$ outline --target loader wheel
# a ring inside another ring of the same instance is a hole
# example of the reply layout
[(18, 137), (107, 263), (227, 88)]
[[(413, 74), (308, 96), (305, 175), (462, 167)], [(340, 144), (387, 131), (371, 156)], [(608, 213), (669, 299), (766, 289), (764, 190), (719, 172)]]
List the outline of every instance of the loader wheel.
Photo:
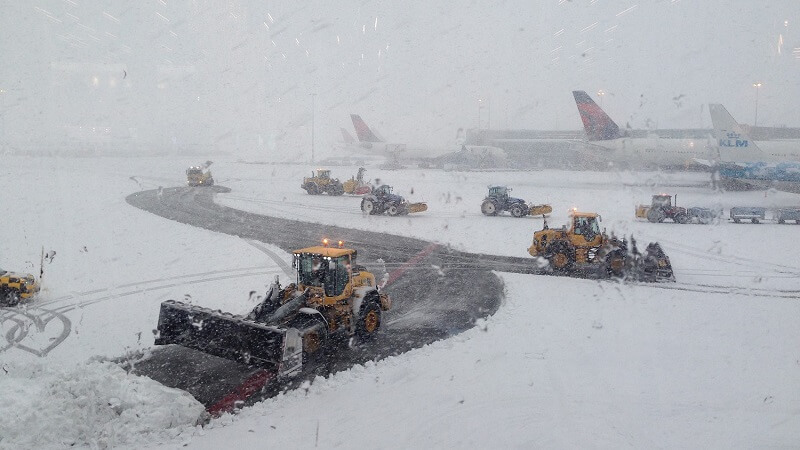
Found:
[(493, 216), (497, 215), (498, 211), (498, 208), (496, 204), (490, 200), (487, 200), (483, 202), (481, 206), (481, 210), (483, 214), (489, 216)]
[(680, 224), (685, 224), (689, 223), (690, 220), (688, 215), (682, 214), (677, 214), (679, 215), (676, 215), (674, 221)]
[(525, 209), (522, 205), (516, 204), (512, 206), (511, 205), (510, 211), (511, 215), (518, 218), (520, 217), (524, 217), (526, 214), (526, 207)]
[(338, 196), (339, 196), (343, 195), (344, 191), (344, 189), (342, 185), (337, 183), (337, 184), (330, 185), (328, 191), (329, 195)]
[(372, 215), (377, 214), (377, 210), (374, 202), (370, 199), (362, 199), (361, 208), (361, 210), (365, 213)]
[(15, 306), (19, 303), (20, 299), (19, 292), (13, 289), (9, 289), (3, 296), (3, 304), (10, 307)]
[(549, 262), (552, 269), (556, 272), (568, 272), (572, 270), (575, 260), (574, 251), (566, 244), (562, 242), (556, 242), (547, 247), (546, 257)]
[(666, 216), (662, 210), (658, 209), (650, 209), (647, 214), (647, 220), (652, 223), (662, 223)]
[(374, 301), (370, 301), (366, 306), (362, 308), (362, 312), (358, 320), (356, 334), (363, 339), (371, 339), (380, 327), (381, 321), (381, 311), (379, 306)]
[(396, 216), (400, 214), (400, 208), (395, 204), (390, 204), (386, 209), (387, 214), (391, 216)]
[(313, 183), (308, 183), (305, 188), (308, 194), (313, 195), (317, 195), (320, 193), (319, 188), (317, 184), (312, 182)]

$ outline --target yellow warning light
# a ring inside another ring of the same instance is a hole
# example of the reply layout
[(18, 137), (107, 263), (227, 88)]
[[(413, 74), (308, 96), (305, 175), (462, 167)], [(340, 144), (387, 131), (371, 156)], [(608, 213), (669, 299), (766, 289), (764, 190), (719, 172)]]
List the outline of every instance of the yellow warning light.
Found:
[(344, 242), (343, 240), (339, 240), (338, 243), (339, 248), (343, 248)]
[(325, 238), (322, 240), (323, 246), (328, 247), (329, 243), (329, 239), (327, 238)]

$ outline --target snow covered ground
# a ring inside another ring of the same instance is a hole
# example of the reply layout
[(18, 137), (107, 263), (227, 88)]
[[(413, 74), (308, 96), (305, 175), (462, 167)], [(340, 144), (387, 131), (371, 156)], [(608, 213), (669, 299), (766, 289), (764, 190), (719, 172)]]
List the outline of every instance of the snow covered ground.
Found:
[[(194, 427), (199, 405), (177, 392), (125, 373), (101, 359), (149, 349), (160, 302), (170, 297), (242, 313), (252, 306), (248, 292), (265, 287), (289, 256), (272, 246), (266, 253), (241, 239), (172, 222), (129, 207), (123, 197), (136, 190), (181, 185), (185, 167), (199, 161), (176, 159), (9, 159), (0, 171), (0, 191), (23, 206), (0, 220), (7, 237), (0, 245), (0, 267), (37, 272), (40, 249), (57, 251), (51, 263), (45, 263), (44, 288), (38, 299), (20, 310), (0, 310), (0, 448), (70, 445), (217, 448), (234, 444), (243, 447), (341, 448), (476, 447), (788, 447), (800, 442), (800, 331), (793, 320), (800, 312), (800, 269), (794, 249), (800, 226), (775, 224), (657, 225), (633, 220), (634, 206), (660, 191), (675, 193), (683, 206), (800, 205), (799, 196), (777, 192), (719, 193), (704, 187), (705, 176), (698, 174), (559, 172), (445, 172), (429, 170), (383, 171), (370, 167), (366, 176), (394, 185), (397, 193), (430, 204), (427, 212), (400, 218), (362, 216), (358, 197), (310, 197), (298, 186), (313, 167), (245, 164), (219, 160), (211, 167), (218, 183), (234, 189), (216, 200), (225, 205), (271, 215), (420, 237), (472, 251), (522, 257), (542, 218), (483, 217), (478, 208), (489, 183), (506, 183), (514, 188), (514, 195), (535, 203), (553, 204), (550, 226), (561, 225), (571, 207), (600, 212), (609, 231), (635, 235), (640, 242), (659, 240), (671, 258), (678, 280), (674, 285), (646, 286), (542, 276), (500, 274), (507, 287), (506, 301), (497, 313), (462, 335), (395, 357), (342, 372), (211, 422), (206, 428)], [(357, 168), (335, 168), (333, 175), (347, 179)], [(16, 345), (5, 349), (9, 335)]]

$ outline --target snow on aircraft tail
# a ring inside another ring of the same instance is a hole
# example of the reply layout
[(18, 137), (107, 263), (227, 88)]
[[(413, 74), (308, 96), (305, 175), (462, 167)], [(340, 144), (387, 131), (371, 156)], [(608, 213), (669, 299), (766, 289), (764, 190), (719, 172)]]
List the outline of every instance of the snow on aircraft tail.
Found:
[(358, 138), (360, 142), (371, 142), (369, 143), (383, 142), (368, 126), (361, 118), (360, 116), (355, 114), (351, 114), (351, 118)]
[(348, 144), (353, 144), (356, 142), (355, 141), (351, 134), (344, 128), (340, 128), (342, 134), (343, 142), (343, 143)]
[(709, 110), (711, 117), (715, 136), (719, 149), (720, 160), (724, 162), (753, 162), (766, 161), (767, 157), (751, 138), (747, 132), (740, 126), (722, 104), (709, 104)]
[(585, 91), (573, 91), (573, 95), (586, 132), (590, 141), (607, 140), (612, 140), (622, 137), (618, 126), (591, 98)]

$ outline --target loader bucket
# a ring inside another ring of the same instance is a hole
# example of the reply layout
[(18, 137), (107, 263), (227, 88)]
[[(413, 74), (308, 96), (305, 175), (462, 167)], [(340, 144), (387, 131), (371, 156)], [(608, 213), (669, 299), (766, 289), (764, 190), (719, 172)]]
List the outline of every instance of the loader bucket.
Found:
[(540, 215), (544, 215), (552, 213), (552, 206), (545, 204), (543, 205), (531, 205), (529, 209), (529, 215), (535, 216)]
[(299, 372), (302, 362), (302, 340), (297, 329), (268, 326), (236, 315), (169, 300), (162, 303), (158, 324), (158, 333), (155, 341), (156, 345), (175, 344), (227, 359), (250, 365), (274, 369), (282, 376), (291, 376)]
[(414, 213), (426, 211), (428, 208), (426, 203), (409, 203), (407, 207), (409, 213)]

